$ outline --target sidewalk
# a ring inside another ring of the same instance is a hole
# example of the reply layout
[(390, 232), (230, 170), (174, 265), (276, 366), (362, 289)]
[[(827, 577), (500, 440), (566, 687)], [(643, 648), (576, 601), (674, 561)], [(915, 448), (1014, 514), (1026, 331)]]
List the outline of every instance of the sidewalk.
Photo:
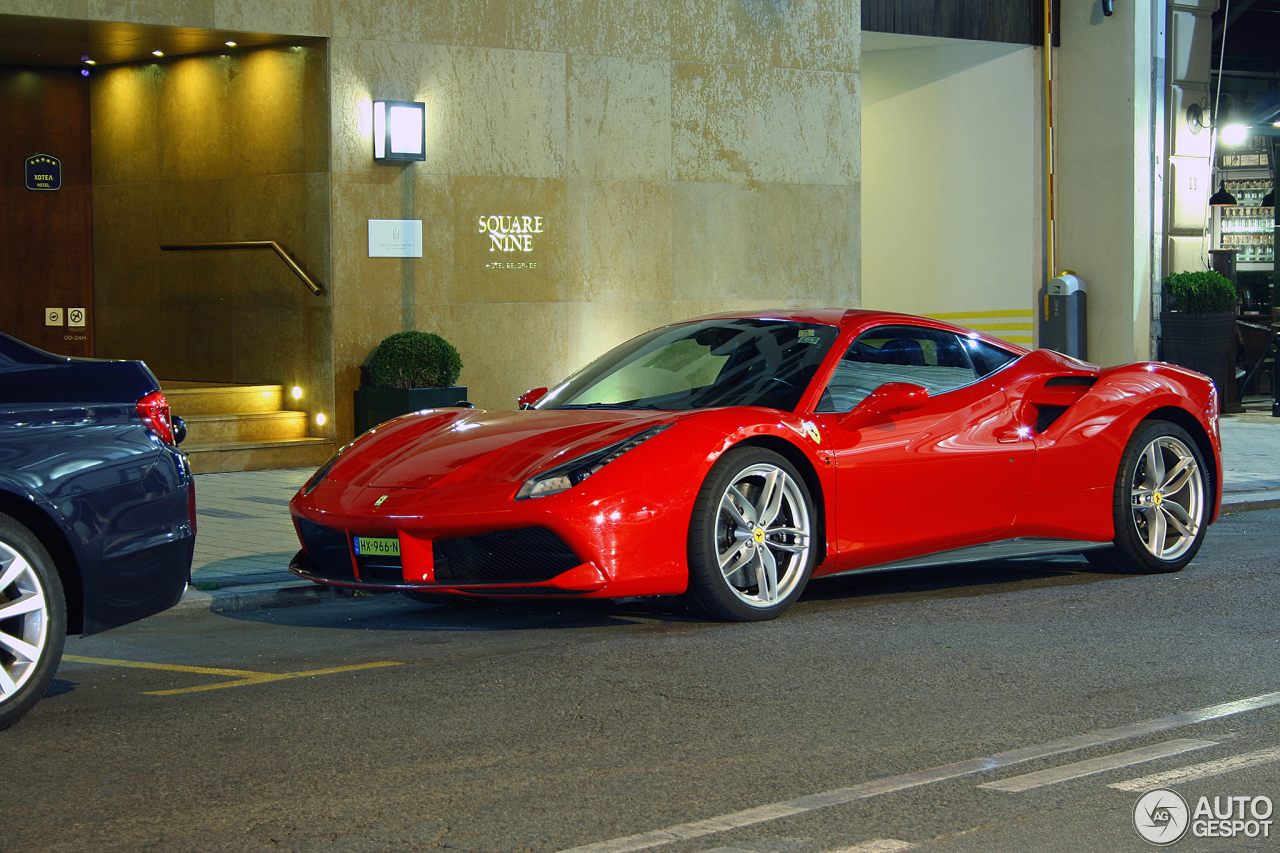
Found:
[[(288, 563), (299, 547), (287, 508), (290, 499), (314, 471), (310, 467), (277, 470), (196, 475), (198, 531), (193, 568), (193, 583), (178, 608), (238, 610), (315, 601), (342, 595), (338, 591), (298, 579), (288, 572)], [(1220, 423), (1223, 438), (1224, 482), (1223, 511), (1242, 511), (1280, 507), (1280, 418), (1272, 418), (1267, 410), (1223, 417)]]

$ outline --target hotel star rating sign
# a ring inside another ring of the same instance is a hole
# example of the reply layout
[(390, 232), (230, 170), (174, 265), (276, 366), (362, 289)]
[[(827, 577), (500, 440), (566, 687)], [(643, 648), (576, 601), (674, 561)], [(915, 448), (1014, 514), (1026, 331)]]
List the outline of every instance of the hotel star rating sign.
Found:
[(34, 154), (26, 159), (24, 168), (26, 189), (34, 191), (56, 191), (60, 189), (62, 184), (62, 166), (58, 158), (48, 154)]

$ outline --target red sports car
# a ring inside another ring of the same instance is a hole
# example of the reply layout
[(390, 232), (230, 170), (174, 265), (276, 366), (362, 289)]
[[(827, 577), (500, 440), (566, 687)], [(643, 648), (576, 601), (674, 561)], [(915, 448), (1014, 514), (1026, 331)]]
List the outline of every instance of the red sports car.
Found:
[(362, 435), (319, 468), (290, 505), (303, 548), (290, 567), (300, 576), (327, 584), (397, 590), (424, 601), (460, 596), (622, 597), (685, 594), (709, 616), (732, 621), (774, 618), (794, 602), (814, 575), (1075, 551), (1105, 570), (1133, 573), (1178, 571), (1193, 558), (1220, 505), (1221, 459), (1215, 388), (1205, 376), (1159, 362), (1102, 369), (1045, 349), (1032, 352), (932, 319), (868, 310), (785, 311), (716, 315), (655, 329), (608, 352), (550, 391), (539, 389), (521, 397), (523, 410), (493, 413), (464, 408), (426, 410), (394, 419)]

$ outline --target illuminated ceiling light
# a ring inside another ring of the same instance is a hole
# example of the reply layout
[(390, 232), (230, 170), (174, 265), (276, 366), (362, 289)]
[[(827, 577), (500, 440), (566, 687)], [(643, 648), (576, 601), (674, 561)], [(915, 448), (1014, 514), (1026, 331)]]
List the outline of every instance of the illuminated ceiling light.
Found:
[(163, 57), (164, 53), (159, 50), (154, 50), (150, 53), (156, 57)]
[(1225, 144), (1234, 146), (1238, 145), (1244, 141), (1248, 134), (1248, 129), (1245, 125), (1231, 124), (1224, 127), (1221, 132), (1221, 141)]
[(425, 161), (425, 103), (379, 100), (373, 102), (373, 125), (374, 159), (378, 161)]
[(228, 40), (230, 41), (223, 42), (225, 46), (234, 48), (238, 46), (237, 42)]

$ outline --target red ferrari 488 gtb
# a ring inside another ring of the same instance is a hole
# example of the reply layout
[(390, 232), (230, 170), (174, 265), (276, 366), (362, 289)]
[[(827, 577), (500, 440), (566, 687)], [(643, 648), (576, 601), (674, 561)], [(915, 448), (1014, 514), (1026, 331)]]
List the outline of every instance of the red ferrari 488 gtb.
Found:
[(1104, 369), (1047, 350), (1031, 351), (932, 319), (867, 310), (786, 311), (718, 315), (665, 326), (619, 345), (553, 389), (526, 393), (522, 410), (492, 413), (464, 408), (426, 410), (394, 419), (360, 436), (321, 467), (291, 502), (302, 547), (290, 568), (301, 577), (333, 585), (397, 590), (424, 601), (456, 596), (615, 597), (685, 594), (709, 616), (733, 621), (776, 617), (800, 596), (810, 577), (869, 570), (1063, 552), (1081, 553), (1098, 568), (1125, 573), (1175, 572), (1192, 560), (1220, 506), (1221, 458), (1215, 389), (1206, 377), (1165, 363), (1144, 363)]

